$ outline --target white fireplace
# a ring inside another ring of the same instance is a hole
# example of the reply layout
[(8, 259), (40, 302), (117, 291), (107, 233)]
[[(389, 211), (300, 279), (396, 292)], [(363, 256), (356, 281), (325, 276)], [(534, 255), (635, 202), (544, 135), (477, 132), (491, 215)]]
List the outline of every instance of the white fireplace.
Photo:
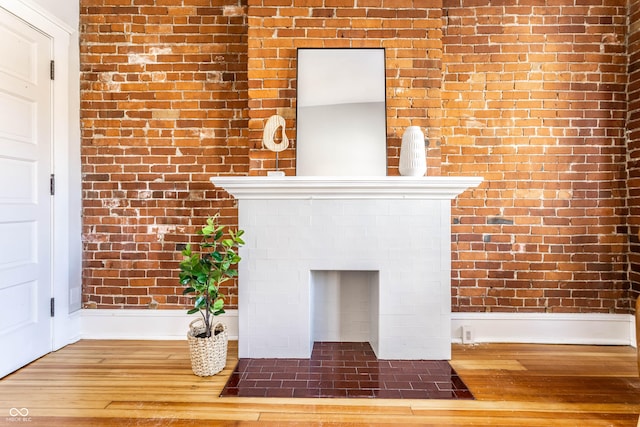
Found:
[(384, 359), (451, 359), (451, 318), (450, 265), (451, 261), (450, 200), (463, 191), (480, 183), (483, 178), (467, 177), (377, 177), (373, 178), (329, 177), (216, 177), (211, 179), (215, 186), (223, 188), (238, 200), (239, 228), (245, 230), (245, 245), (241, 249), (242, 260), (239, 266), (239, 358), (309, 358), (314, 341), (340, 340), (347, 341), (358, 340), (369, 341), (378, 357)]

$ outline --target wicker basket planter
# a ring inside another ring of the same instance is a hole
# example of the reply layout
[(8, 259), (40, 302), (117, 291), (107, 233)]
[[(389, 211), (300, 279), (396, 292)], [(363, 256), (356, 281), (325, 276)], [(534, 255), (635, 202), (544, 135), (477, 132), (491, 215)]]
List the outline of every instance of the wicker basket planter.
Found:
[(218, 323), (213, 326), (214, 335), (208, 338), (199, 338), (196, 336), (205, 331), (205, 325), (203, 319), (195, 319), (190, 324), (187, 336), (189, 344), (191, 361), (193, 373), (198, 376), (212, 376), (223, 370), (226, 364), (228, 340), (227, 326), (222, 323)]
[(234, 231), (218, 224), (219, 213), (213, 217), (207, 218), (206, 225), (196, 233), (202, 238), (199, 248), (194, 251), (188, 242), (182, 251), (183, 259), (180, 263), (179, 282), (184, 287), (183, 295), (191, 295), (195, 303), (186, 313), (190, 315), (198, 313), (203, 317), (192, 320), (187, 334), (193, 373), (198, 376), (211, 376), (220, 372), (226, 365), (228, 338), (226, 327), (223, 323), (214, 323), (213, 318), (224, 313), (224, 296), (220, 291), (221, 284), (236, 277), (238, 273), (236, 265), (241, 259), (237, 252), (244, 243), (242, 239), (243, 230)]

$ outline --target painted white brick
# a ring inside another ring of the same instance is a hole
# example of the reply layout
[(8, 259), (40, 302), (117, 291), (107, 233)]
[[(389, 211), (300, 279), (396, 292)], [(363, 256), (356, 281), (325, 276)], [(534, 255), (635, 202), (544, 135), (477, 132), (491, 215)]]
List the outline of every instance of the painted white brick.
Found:
[[(325, 336), (350, 337), (356, 338), (368, 335), (379, 357), (395, 359), (450, 358), (450, 329), (441, 318), (450, 316), (450, 229), (449, 220), (450, 200), (369, 200), (299, 200), (239, 200), (239, 227), (246, 231), (246, 246), (242, 248), (239, 295), (239, 311), (240, 357), (309, 357), (313, 338), (311, 279), (311, 270), (338, 270), (378, 272), (375, 290), (368, 293), (366, 298), (358, 298), (364, 287), (355, 292), (346, 291), (343, 295), (355, 299), (345, 304), (326, 301), (326, 305), (351, 307), (352, 312), (325, 313), (328, 317)], [(337, 324), (338, 318), (346, 318), (346, 325)], [(375, 315), (375, 319), (367, 319), (367, 310)]]

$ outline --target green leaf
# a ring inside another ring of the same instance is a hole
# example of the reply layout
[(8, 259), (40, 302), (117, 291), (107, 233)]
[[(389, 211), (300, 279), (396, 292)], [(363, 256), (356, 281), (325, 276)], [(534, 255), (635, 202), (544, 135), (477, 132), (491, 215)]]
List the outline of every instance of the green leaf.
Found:
[(206, 298), (204, 295), (200, 295), (196, 300), (194, 304), (194, 307), (200, 309), (204, 308), (206, 304)]
[(236, 251), (245, 242), (240, 238), (244, 234), (244, 230), (232, 230), (218, 223), (219, 214), (206, 219), (206, 225), (196, 232), (201, 238), (198, 247), (199, 251), (194, 251), (192, 245), (188, 243), (182, 251), (183, 259), (179, 264), (179, 283), (184, 286), (183, 295), (189, 294), (193, 299), (193, 308), (188, 310), (189, 315), (200, 311), (207, 310), (215, 315), (223, 313), (224, 300), (219, 288), (220, 284), (238, 275), (237, 268), (232, 268), (241, 260)]
[(187, 256), (185, 257), (190, 257), (192, 253), (191, 249), (191, 245), (189, 244), (187, 244), (185, 248), (185, 249), (182, 250), (182, 255)]

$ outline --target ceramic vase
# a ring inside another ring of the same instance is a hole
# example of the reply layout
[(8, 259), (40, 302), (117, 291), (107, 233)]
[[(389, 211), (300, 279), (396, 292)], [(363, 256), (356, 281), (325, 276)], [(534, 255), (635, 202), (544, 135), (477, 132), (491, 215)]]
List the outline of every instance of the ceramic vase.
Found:
[(419, 126), (408, 126), (403, 135), (400, 152), (399, 169), (400, 175), (407, 176), (424, 176), (427, 169), (426, 161), (425, 140), (424, 134)]

